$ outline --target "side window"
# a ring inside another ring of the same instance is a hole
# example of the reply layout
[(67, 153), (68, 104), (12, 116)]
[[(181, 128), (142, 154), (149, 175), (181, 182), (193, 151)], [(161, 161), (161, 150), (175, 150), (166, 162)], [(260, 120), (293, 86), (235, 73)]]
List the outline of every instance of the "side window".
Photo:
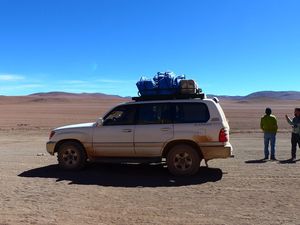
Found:
[(142, 104), (139, 106), (138, 119), (138, 124), (168, 124), (172, 123), (172, 120), (170, 110), (170, 105), (168, 104)]
[(104, 126), (115, 125), (130, 125), (134, 124), (135, 118), (135, 114), (136, 110), (134, 105), (128, 105), (124, 106), (120, 106), (114, 109), (106, 116), (105, 116), (103, 124)]
[(177, 123), (203, 123), (208, 121), (210, 117), (208, 109), (206, 105), (202, 103), (180, 103), (175, 105), (175, 115), (174, 122)]

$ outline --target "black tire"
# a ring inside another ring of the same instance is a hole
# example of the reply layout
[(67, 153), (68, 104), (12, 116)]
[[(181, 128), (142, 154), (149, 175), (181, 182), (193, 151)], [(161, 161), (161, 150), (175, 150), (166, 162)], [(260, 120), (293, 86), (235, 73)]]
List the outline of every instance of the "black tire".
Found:
[(63, 143), (59, 146), (57, 158), (58, 158), (59, 167), (65, 170), (79, 170), (85, 167), (87, 159), (86, 153), (84, 149), (79, 143), (72, 141), (68, 141)]
[(167, 156), (167, 166), (170, 173), (176, 176), (188, 176), (196, 174), (198, 172), (200, 165), (200, 159), (199, 155), (196, 150), (192, 147), (188, 145), (184, 144), (180, 144), (173, 147), (170, 150)]

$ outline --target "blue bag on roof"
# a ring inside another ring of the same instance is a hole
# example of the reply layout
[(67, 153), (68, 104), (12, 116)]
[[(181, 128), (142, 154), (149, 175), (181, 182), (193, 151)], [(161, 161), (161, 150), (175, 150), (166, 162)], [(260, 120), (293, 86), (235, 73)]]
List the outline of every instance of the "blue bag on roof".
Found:
[(158, 94), (161, 95), (167, 95), (174, 94), (178, 91), (175, 89), (174, 82), (175, 78), (174, 73), (170, 72), (166, 72), (164, 73), (159, 72), (156, 76), (154, 76), (153, 80), (154, 80), (157, 86), (158, 90)]
[(136, 84), (138, 88), (140, 96), (159, 95), (168, 95), (179, 94), (181, 86), (180, 83), (183, 80), (185, 80), (185, 75), (176, 76), (173, 72), (158, 72), (153, 78), (153, 80), (142, 77), (141, 78)]
[(141, 96), (150, 95), (155, 95), (156, 93), (156, 84), (150, 79), (145, 78), (147, 77), (141, 77), (140, 81), (137, 82), (136, 85), (139, 91), (139, 93)]
[(153, 78), (153, 81), (157, 84), (164, 78), (166, 73), (164, 72), (157, 72), (157, 76), (156, 74)]
[(174, 80), (174, 86), (176, 89), (180, 89), (180, 84), (181, 80), (185, 80), (186, 79), (185, 75), (181, 75), (177, 76)]

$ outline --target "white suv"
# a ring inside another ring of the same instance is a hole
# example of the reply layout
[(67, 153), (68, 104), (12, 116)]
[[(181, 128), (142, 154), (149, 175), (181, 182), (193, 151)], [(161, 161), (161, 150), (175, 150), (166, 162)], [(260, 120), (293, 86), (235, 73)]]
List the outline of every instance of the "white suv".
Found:
[(87, 161), (114, 162), (133, 162), (144, 163), (161, 162), (165, 161), (170, 172), (175, 175), (190, 175), (194, 174), (198, 171), (202, 158), (206, 161), (217, 158), (226, 158), (232, 156), (232, 147), (229, 141), (229, 127), (224, 113), (217, 99), (197, 98), (192, 99), (158, 100), (136, 101), (120, 104), (112, 109), (96, 122), (65, 126), (54, 129), (50, 135), (49, 142), (47, 142), (47, 150), (52, 156), (57, 152), (59, 166), (64, 169), (80, 169), (84, 167)]

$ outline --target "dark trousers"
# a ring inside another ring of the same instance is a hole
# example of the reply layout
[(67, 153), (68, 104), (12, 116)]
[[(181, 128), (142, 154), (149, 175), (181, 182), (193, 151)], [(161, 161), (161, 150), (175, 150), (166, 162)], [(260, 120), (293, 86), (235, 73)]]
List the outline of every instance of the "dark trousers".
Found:
[(292, 146), (291, 151), (292, 157), (294, 158), (296, 157), (297, 143), (300, 148), (300, 135), (298, 134), (292, 133), (291, 142)]

